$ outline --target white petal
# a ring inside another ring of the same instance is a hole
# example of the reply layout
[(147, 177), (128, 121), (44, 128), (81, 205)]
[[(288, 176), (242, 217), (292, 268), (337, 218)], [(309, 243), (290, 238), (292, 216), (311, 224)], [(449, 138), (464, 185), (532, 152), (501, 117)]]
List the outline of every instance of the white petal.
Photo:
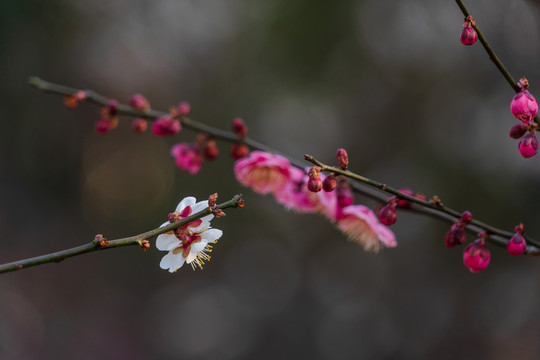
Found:
[(194, 213), (199, 212), (209, 207), (208, 202), (207, 200), (203, 200), (205, 201), (201, 201), (193, 205), (192, 208)]
[(180, 268), (184, 264), (185, 260), (181, 254), (176, 255), (171, 252), (168, 253), (168, 254), (163, 257), (160, 263), (160, 267), (163, 269), (168, 269), (170, 273), (174, 272)]
[[(203, 240), (197, 243), (192, 244), (191, 247), (190, 254), (193, 253), (195, 254), (201, 251), (206, 247), (207, 243), (207, 242)], [(189, 255), (188, 258), (189, 259)], [(191, 261), (187, 261), (189, 262)]]
[(177, 239), (175, 235), (167, 234), (162, 234), (157, 237), (156, 242), (156, 247), (158, 250), (165, 251), (169, 251), (181, 245), (181, 241)]
[(192, 207), (192, 209), (196, 202), (196, 199), (193, 197), (186, 197), (179, 203), (175, 211), (179, 212), (180, 214), (187, 206), (191, 206)]
[(190, 263), (196, 259), (197, 255), (198, 254), (194, 252), (190, 252), (190, 254), (188, 256), (185, 260), (187, 263)]
[(222, 230), (218, 229), (209, 229), (201, 234), (202, 240), (202, 242), (214, 242), (219, 239), (222, 235), (223, 234)]

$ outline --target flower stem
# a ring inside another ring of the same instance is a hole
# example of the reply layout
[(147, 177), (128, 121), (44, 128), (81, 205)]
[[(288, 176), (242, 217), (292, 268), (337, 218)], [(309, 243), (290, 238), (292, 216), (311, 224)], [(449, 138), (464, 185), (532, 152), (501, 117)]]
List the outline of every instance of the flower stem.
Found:
[[(348, 170), (345, 170), (324, 164), (310, 155), (304, 155), (306, 160), (321, 168), (321, 170), (350, 178), (371, 186), (378, 189), (414, 203), (424, 208), (430, 209), (435, 213), (444, 213), (456, 219), (461, 217), (461, 213), (446, 206), (441, 203), (434, 203), (416, 198), (416, 197), (405, 194), (396, 189), (385, 184), (362, 176)], [(491, 234), (496, 235), (503, 238), (508, 239), (514, 235), (514, 233), (502, 230), (474, 219), (470, 224), (477, 228), (483, 229)], [(528, 245), (526, 253), (530, 255), (540, 255), (540, 246), (534, 240), (527, 238)], [(499, 241), (501, 239), (493, 238), (492, 242), (506, 246), (508, 240)]]
[[(372, 188), (394, 195), (398, 195), (402, 198), (414, 202), (420, 206), (409, 210), (442, 220), (453, 222), (462, 215), (458, 212), (443, 206), (437, 206), (406, 195), (393, 188), (353, 173), (348, 172), (350, 177), (361, 182), (352, 184), (353, 190), (370, 198), (378, 201), (387, 202), (387, 196), (373, 190)], [(203, 132), (219, 139), (230, 142), (239, 141), (234, 133), (213, 127), (189, 118), (181, 118), (182, 125), (190, 129)], [(75, 95), (79, 90), (62, 85), (52, 83), (36, 77), (31, 77), (28, 83), (42, 91), (65, 95)], [(466, 228), (470, 231), (474, 231), (476, 225), (481, 230), (489, 231), (496, 236), (489, 237), (491, 241), (505, 246), (513, 233), (501, 230), (476, 220)], [(168, 113), (152, 110), (144, 112), (137, 110), (126, 104), (118, 104), (117, 112), (124, 115), (154, 119), (169, 115)], [(304, 169), (304, 163), (250, 138), (244, 138), (244, 143), (254, 149), (279, 154), (285, 157), (294, 165), (300, 169)], [(105, 107), (111, 100), (91, 90), (85, 90), (88, 100)], [(527, 255), (540, 255), (540, 247), (532, 238), (526, 237), (527, 241), (532, 245), (528, 247)], [(333, 171), (337, 174), (339, 169), (327, 167), (326, 171)], [(364, 184), (369, 186), (360, 186)]]
[[(150, 238), (175, 229), (181, 226), (212, 213), (211, 209), (207, 208), (206, 209), (183, 219), (163, 227), (157, 228), (141, 234), (120, 239), (108, 240), (105, 245), (100, 245), (99, 241), (95, 240), (87, 244), (72, 248), (52, 253), (0, 265), (0, 273), (15, 271), (43, 264), (55, 262), (58, 263), (67, 258), (95, 251), (134, 245), (145, 248), (143, 242)], [(235, 195), (233, 198), (217, 206), (220, 209), (232, 208), (239, 207), (243, 199), (242, 195)]]
[[(518, 93), (522, 90), (521, 89), (515, 80), (495, 53), (484, 35), (481, 31), (476, 22), (472, 22), (472, 26), (478, 34), (478, 38), (487, 53), (489, 58), (495, 65), (499, 71), (503, 76), (515, 92)], [(471, 16), (468, 10), (464, 4), (462, 0), (455, 0), (458, 6), (464, 15), (466, 17)], [(536, 116), (534, 120), (538, 123), (540, 123), (538, 116)]]

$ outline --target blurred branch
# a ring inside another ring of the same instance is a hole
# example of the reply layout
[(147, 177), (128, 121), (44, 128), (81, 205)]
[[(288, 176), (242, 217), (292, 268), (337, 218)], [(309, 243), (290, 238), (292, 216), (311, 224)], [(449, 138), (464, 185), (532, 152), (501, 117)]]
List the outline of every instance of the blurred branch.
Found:
[[(0, 273), (4, 273), (24, 269), (43, 264), (55, 262), (58, 263), (67, 258), (80, 255), (91, 252), (133, 245), (141, 247), (145, 250), (150, 246), (147, 239), (168, 232), (188, 223), (212, 213), (211, 208), (206, 209), (181, 220), (159, 228), (137, 235), (125, 238), (112, 240), (108, 240), (99, 235), (90, 243), (73, 248), (60, 251), (40, 256), (4, 264), (0, 265)], [(232, 199), (217, 206), (218, 209), (234, 208), (244, 206), (240, 204), (244, 201), (242, 195), (235, 195)]]
[[(461, 214), (446, 207), (446, 211), (440, 211), (440, 208), (401, 193), (397, 190), (380, 183), (347, 171), (350, 177), (360, 182), (352, 184), (354, 191), (377, 201), (386, 202), (389, 195), (381, 194), (379, 191), (389, 194), (396, 195), (421, 206), (409, 210), (444, 221), (450, 221), (449, 216), (455, 221), (460, 218)], [(235, 133), (213, 127), (186, 117), (182, 117), (181, 122), (184, 127), (209, 134), (219, 139), (230, 142), (239, 142)], [(29, 84), (43, 91), (64, 95), (75, 95), (80, 89), (72, 88), (48, 82), (37, 77), (30, 77)], [(117, 109), (118, 114), (149, 119), (154, 119), (170, 115), (166, 112), (151, 110), (144, 112), (133, 108), (126, 104), (118, 104)], [(473, 232), (476, 226), (500, 237), (490, 237), (491, 241), (505, 246), (508, 240), (514, 233), (505, 231), (475, 220), (467, 229)], [(246, 137), (243, 142), (254, 149), (280, 154), (285, 157), (294, 165), (300, 169), (304, 169), (304, 162), (299, 161), (268, 146)], [(107, 106), (113, 99), (107, 98), (91, 90), (84, 90), (86, 94), (86, 99), (103, 106)], [(527, 241), (531, 244), (526, 251), (528, 255), (540, 255), (540, 245), (527, 236)], [(327, 171), (338, 173), (336, 168), (327, 167)], [(380, 190), (375, 192), (373, 188)]]
[[(438, 216), (438, 213), (443, 213), (449, 215), (454, 218), (460, 218), (460, 213), (444, 205), (440, 201), (427, 201), (405, 194), (394, 188), (380, 182), (362, 176), (350, 171), (327, 165), (319, 161), (310, 155), (304, 155), (306, 160), (321, 168), (321, 171), (333, 173), (337, 175), (341, 175), (356, 180), (373, 187), (414, 203), (424, 208), (432, 209), (431, 214), (446, 220), (447, 216)], [(512, 237), (514, 233), (502, 230), (485, 223), (473, 219), (470, 224), (476, 227), (487, 231), (492, 234), (508, 239)], [(527, 254), (536, 256), (540, 255), (540, 246), (532, 238), (527, 238), (528, 246), (526, 252)], [(501, 241), (501, 239), (493, 238), (493, 242), (506, 247), (507, 241)]]
[[(495, 53), (484, 35), (474, 20), (471, 24), (477, 33), (478, 34), (478, 38), (487, 53), (489, 58), (495, 65), (499, 71), (503, 76), (515, 92), (518, 93), (522, 90), (521, 89), (515, 80)], [(472, 17), (464, 4), (462, 0), (455, 0), (458, 6), (466, 18), (470, 16)], [(540, 123), (538, 116), (536, 116), (534, 120), (538, 123)]]

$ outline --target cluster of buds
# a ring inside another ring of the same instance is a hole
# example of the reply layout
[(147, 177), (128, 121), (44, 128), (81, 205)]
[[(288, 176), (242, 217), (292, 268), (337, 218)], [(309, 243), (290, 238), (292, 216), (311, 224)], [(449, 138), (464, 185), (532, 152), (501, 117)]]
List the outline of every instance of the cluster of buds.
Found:
[(177, 107), (171, 107), (169, 111), (169, 115), (167, 116), (156, 119), (152, 127), (152, 131), (154, 135), (159, 136), (171, 136), (177, 134), (181, 129), (181, 124), (180, 119), (184, 118), (188, 115), (190, 111), (190, 107), (189, 103), (185, 102), (180, 102)]
[[(510, 108), (512, 113), (521, 123), (516, 125), (511, 128), (509, 133), (510, 137), (517, 139), (521, 139), (518, 145), (519, 152), (525, 159), (533, 156), (537, 153), (538, 147), (538, 142), (535, 133), (539, 125), (534, 120), (534, 119), (538, 112), (538, 105), (536, 100), (527, 90), (529, 84), (526, 78), (522, 77), (517, 85), (521, 88), (521, 91), (513, 97)], [(528, 131), (529, 133), (525, 135)]]
[(99, 247), (104, 247), (108, 245), (109, 243), (109, 241), (101, 234), (97, 234), (94, 239), (94, 244)]
[(465, 228), (472, 221), (473, 217), (469, 211), (464, 211), (461, 216), (452, 226), (450, 230), (446, 233), (445, 238), (445, 243), (448, 248), (451, 248), (457, 245), (460, 245), (464, 243), (466, 239)]
[(118, 102), (115, 100), (110, 100), (107, 106), (102, 108), (100, 112), (100, 119), (96, 122), (95, 129), (99, 134), (105, 134), (114, 129), (118, 126)]
[(321, 168), (317, 166), (312, 166), (308, 172), (308, 175), (309, 179), (307, 183), (307, 187), (309, 191), (314, 192), (318, 192), (322, 190), (323, 186), (321, 179), (321, 173), (320, 175)]
[(77, 107), (79, 102), (85, 100), (87, 96), (86, 92), (82, 90), (78, 90), (75, 94), (71, 95), (66, 95), (64, 98), (64, 105), (67, 107), (72, 109)]
[(211, 136), (204, 134), (198, 134), (194, 143), (179, 143), (173, 146), (170, 152), (174, 159), (177, 167), (194, 175), (198, 173), (202, 166), (204, 159), (211, 161), (215, 159), (219, 156), (219, 149), (215, 140)]
[(214, 216), (218, 218), (226, 216), (225, 212), (218, 208), (216, 202), (217, 204), (218, 193), (213, 193), (215, 194), (210, 195), (208, 201), (209, 208)]
[(462, 31), (461, 30), (460, 40), (463, 45), (468, 45), (466, 46), (472, 45), (477, 41), (478, 37), (476, 30), (472, 27), (476, 25), (473, 18), (469, 16), (465, 18)]
[(248, 129), (244, 121), (240, 118), (234, 118), (231, 125), (231, 129), (236, 135), (239, 141), (235, 143), (231, 146), (230, 153), (231, 157), (236, 160), (246, 157), (249, 153), (249, 149), (247, 145), (243, 141), (247, 135)]

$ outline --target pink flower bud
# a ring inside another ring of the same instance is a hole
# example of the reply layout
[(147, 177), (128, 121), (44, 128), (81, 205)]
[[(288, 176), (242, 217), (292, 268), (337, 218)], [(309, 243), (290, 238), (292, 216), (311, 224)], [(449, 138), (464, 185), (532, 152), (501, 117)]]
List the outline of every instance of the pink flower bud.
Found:
[(236, 143), (231, 146), (230, 154), (233, 159), (236, 160), (246, 157), (249, 153), (249, 149), (247, 145), (240, 143)]
[(463, 27), (460, 38), (461, 43), (468, 46), (473, 44), (477, 41), (478, 37), (477, 33), (475, 30), (469, 22), (465, 22), (463, 26)]
[(181, 126), (180, 122), (176, 119), (168, 118), (160, 118), (156, 119), (152, 126), (153, 133), (157, 136), (162, 136), (173, 135), (177, 133), (181, 130)]
[(321, 191), (322, 187), (322, 183), (320, 177), (320, 175), (314, 175), (309, 178), (307, 185), (308, 190), (312, 192), (317, 192)]
[[(397, 203), (397, 206), (403, 208), (407, 208), (411, 206), (412, 202), (408, 200), (404, 199), (399, 199)], [(413, 196), (415, 196), (415, 194), (413, 190), (406, 188), (402, 188), (398, 191), (406, 195)]]
[(111, 125), (110, 121), (106, 118), (100, 118), (96, 124), (95, 127), (96, 132), (100, 134), (104, 134), (108, 133), (111, 129)]
[(186, 116), (190, 113), (190, 109), (191, 109), (190, 105), (188, 102), (182, 101), (184, 102), (180, 102), (177, 108), (177, 114), (180, 116)]
[(322, 182), (320, 176), (320, 168), (316, 166), (314, 166), (309, 170), (308, 175), (309, 179), (308, 180), (307, 187), (309, 191), (313, 192), (317, 192), (321, 191), (322, 187)]
[(521, 124), (517, 124), (513, 126), (510, 130), (509, 134), (511, 138), (517, 139), (521, 138), (527, 131), (528, 129), (527, 125), (526, 125), (522, 123)]
[(395, 207), (391, 205), (387, 204), (379, 211), (378, 217), (381, 223), (388, 226), (392, 225), (396, 222), (397, 218), (397, 213)]
[(118, 101), (114, 99), (110, 100), (106, 108), (107, 113), (109, 117), (113, 117), (117, 115), (118, 103)]
[(134, 94), (129, 101), (130, 106), (134, 108), (139, 110), (146, 111), (150, 109), (150, 105), (148, 101), (143, 95), (139, 94)]
[(453, 225), (450, 231), (447, 232), (445, 236), (445, 245), (449, 248), (451, 248), (457, 245), (463, 244), (465, 242), (466, 238), (466, 234), (463, 228), (459, 226)]
[(332, 174), (328, 174), (324, 179), (322, 184), (324, 192), (331, 192), (335, 189), (337, 184), (335, 176)]
[(466, 211), (462, 213), (461, 217), (461, 221), (466, 225), (470, 223), (473, 219), (473, 216), (471, 212), (467, 211)]
[(208, 160), (213, 160), (217, 158), (219, 154), (219, 150), (216, 143), (214, 139), (208, 139), (204, 145), (204, 157)]
[(507, 249), (508, 253), (514, 256), (522, 255), (525, 252), (526, 248), (526, 243), (525, 239), (520, 233), (516, 232), (511, 238), (508, 243), (507, 245)]
[(176, 166), (183, 170), (187, 170), (190, 174), (194, 175), (198, 173), (202, 166), (202, 157), (199, 153), (199, 150), (197, 144), (180, 143), (173, 146), (170, 153), (174, 157)]
[(240, 139), (244, 138), (247, 134), (248, 129), (247, 128), (246, 124), (244, 122), (241, 118), (234, 118), (232, 122), (231, 127), (234, 133), (238, 135), (236, 136)]
[(514, 116), (525, 124), (530, 123), (538, 113), (538, 105), (535, 99), (526, 89), (522, 89), (519, 93), (514, 96), (511, 102), (511, 111)]
[(137, 133), (141, 133), (147, 130), (148, 122), (146, 119), (142, 118), (137, 118), (133, 121), (132, 126), (133, 130)]
[(525, 136), (521, 139), (519, 143), (518, 148), (521, 154), (524, 158), (529, 158), (533, 156), (537, 153), (538, 147), (538, 141), (535, 135), (535, 133), (529, 133), (529, 134)]
[(348, 157), (347, 151), (345, 149), (341, 148), (337, 150), (337, 154), (336, 154), (339, 166), (343, 169), (346, 170), (348, 167), (349, 162)]
[(490, 261), (491, 256), (489, 251), (485, 245), (484, 240), (479, 238), (465, 247), (463, 255), (463, 261), (466, 267), (473, 273), (478, 272), (485, 269), (488, 265)]

